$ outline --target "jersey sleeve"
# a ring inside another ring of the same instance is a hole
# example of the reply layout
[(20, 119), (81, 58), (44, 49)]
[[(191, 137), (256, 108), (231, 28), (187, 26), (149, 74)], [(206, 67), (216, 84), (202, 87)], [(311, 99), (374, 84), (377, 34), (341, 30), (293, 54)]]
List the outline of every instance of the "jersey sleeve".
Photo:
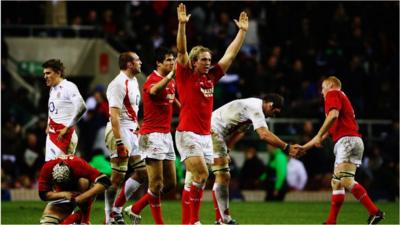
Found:
[(342, 107), (340, 96), (340, 92), (338, 91), (331, 91), (326, 94), (325, 105), (325, 113), (329, 113), (330, 110), (335, 109), (340, 110)]
[(107, 94), (107, 96), (109, 103), (109, 107), (115, 107), (121, 109), (123, 105), (123, 100), (125, 96), (125, 87), (124, 87), (115, 83), (109, 87), (110, 89)]
[(224, 76), (225, 73), (224, 72), (219, 64), (216, 64), (210, 69), (209, 74), (212, 74), (212, 78), (215, 85), (219, 80), (220, 80), (222, 76)]
[(146, 93), (150, 93), (150, 91), (151, 87), (155, 85), (157, 82), (152, 75), (149, 75), (148, 79), (145, 82), (143, 86), (143, 92)]
[(68, 88), (68, 96), (75, 106), (78, 102), (79, 103), (83, 101), (83, 98), (80, 93), (78, 88), (74, 83), (70, 82), (70, 84)]
[(255, 130), (264, 126), (267, 130), (268, 128), (264, 114), (262, 110), (262, 108), (256, 107), (249, 107), (249, 110), (246, 111), (248, 117), (252, 122), (254, 129)]
[(41, 192), (47, 192), (52, 191), (52, 165), (55, 165), (47, 162), (42, 168), (39, 175), (38, 182), (38, 191)]

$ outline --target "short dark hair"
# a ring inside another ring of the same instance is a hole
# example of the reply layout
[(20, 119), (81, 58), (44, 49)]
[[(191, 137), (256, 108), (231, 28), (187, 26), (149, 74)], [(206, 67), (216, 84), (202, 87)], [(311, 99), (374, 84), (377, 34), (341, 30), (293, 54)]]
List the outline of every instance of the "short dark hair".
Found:
[(158, 63), (156, 62), (162, 63), (165, 59), (166, 55), (173, 55), (173, 54), (172, 50), (168, 49), (164, 47), (160, 47), (155, 50), (155, 62)]
[(264, 101), (267, 102), (271, 102), (273, 103), (273, 107), (276, 108), (282, 109), (284, 105), (284, 97), (278, 94), (274, 93), (267, 93), (263, 98)]
[(119, 59), (119, 66), (120, 70), (126, 70), (127, 68), (127, 63), (133, 61), (134, 57), (133, 59), (132, 54), (133, 53), (135, 52), (124, 52), (120, 54)]
[(63, 64), (60, 59), (49, 59), (42, 64), (42, 68), (44, 69), (46, 68), (50, 68), (54, 71), (60, 73), (62, 78), (64, 78), (64, 70), (65, 68)]

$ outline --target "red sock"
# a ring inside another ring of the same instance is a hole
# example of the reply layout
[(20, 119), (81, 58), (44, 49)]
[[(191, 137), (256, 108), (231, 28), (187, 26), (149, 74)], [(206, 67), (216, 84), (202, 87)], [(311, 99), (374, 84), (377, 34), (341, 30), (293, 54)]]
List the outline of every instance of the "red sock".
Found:
[(366, 191), (363, 186), (358, 183), (355, 183), (355, 184), (351, 190), (351, 191), (355, 198), (361, 202), (368, 211), (370, 215), (375, 215), (379, 210), (369, 197), (367, 192)]
[(220, 211), (219, 210), (218, 203), (216, 197), (215, 192), (213, 189), (212, 194), (214, 204), (214, 208), (216, 217), (216, 221), (220, 221), (221, 217)]
[(82, 217), (80, 223), (90, 224), (90, 217), (91, 209), (94, 199), (95, 198), (91, 198), (85, 203), (81, 205), (80, 208), (82, 212)]
[(157, 197), (148, 193), (151, 197), (149, 200), (149, 202), (151, 210), (152, 215), (156, 224), (164, 224), (161, 209), (161, 203), (160, 196), (157, 196)]
[(189, 224), (190, 222), (190, 192), (188, 190), (184, 189), (183, 188), (182, 195), (182, 224)]
[(76, 222), (76, 223), (80, 223), (81, 219), (81, 215), (82, 216), (80, 211), (78, 211), (76, 212), (72, 214), (71, 214), (64, 219), (64, 220), (59, 223), (61, 224), (72, 224)]
[(333, 191), (337, 193), (332, 193), (331, 200), (331, 205), (329, 214), (327, 219), (325, 223), (328, 224), (336, 224), (336, 222), (337, 216), (345, 199), (345, 194), (344, 190), (339, 190), (337, 191)]
[(201, 202), (203, 194), (203, 189), (196, 186), (197, 185), (192, 185), (190, 189), (190, 213), (191, 211), (190, 220), (190, 224), (194, 224), (196, 222), (200, 220), (199, 218)]
[(139, 215), (144, 207), (148, 205), (149, 201), (152, 197), (149, 193), (147, 193), (139, 199), (132, 207), (131, 211), (136, 214)]
[(126, 202), (127, 201), (125, 195), (125, 183), (124, 183), (118, 196), (115, 201), (114, 206), (115, 207), (123, 207), (123, 206)]

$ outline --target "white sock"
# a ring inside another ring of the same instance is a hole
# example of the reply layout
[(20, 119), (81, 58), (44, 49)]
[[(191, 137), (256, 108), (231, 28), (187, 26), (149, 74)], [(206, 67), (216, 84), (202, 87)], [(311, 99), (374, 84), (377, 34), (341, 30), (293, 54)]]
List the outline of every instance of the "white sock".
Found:
[(114, 203), (116, 195), (116, 191), (114, 187), (112, 186), (110, 186), (105, 192), (105, 215), (106, 223), (109, 223), (110, 215), (113, 203)]
[[(141, 184), (135, 180), (130, 177), (125, 182), (125, 189), (124, 193), (126, 201), (128, 201), (135, 191), (139, 188)], [(117, 213), (122, 213), (122, 208), (124, 207), (114, 207), (116, 206), (112, 207), (112, 210)]]
[(220, 211), (221, 216), (224, 222), (228, 222), (232, 219), (230, 215), (225, 213), (226, 210), (229, 209), (229, 187), (226, 185), (215, 183), (214, 184), (213, 189), (215, 192), (216, 199), (218, 204), (218, 207)]

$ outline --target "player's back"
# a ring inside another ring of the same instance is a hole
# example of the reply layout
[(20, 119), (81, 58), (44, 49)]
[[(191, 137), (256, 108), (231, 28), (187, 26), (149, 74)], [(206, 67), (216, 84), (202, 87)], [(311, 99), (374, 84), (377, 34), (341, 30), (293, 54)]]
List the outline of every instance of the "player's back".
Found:
[(230, 135), (234, 131), (246, 129), (256, 120), (263, 120), (265, 124), (265, 117), (262, 110), (262, 100), (257, 98), (248, 98), (244, 99), (240, 99), (232, 101), (222, 106), (214, 111), (212, 115), (212, 127), (213, 131), (219, 132), (224, 136)]

